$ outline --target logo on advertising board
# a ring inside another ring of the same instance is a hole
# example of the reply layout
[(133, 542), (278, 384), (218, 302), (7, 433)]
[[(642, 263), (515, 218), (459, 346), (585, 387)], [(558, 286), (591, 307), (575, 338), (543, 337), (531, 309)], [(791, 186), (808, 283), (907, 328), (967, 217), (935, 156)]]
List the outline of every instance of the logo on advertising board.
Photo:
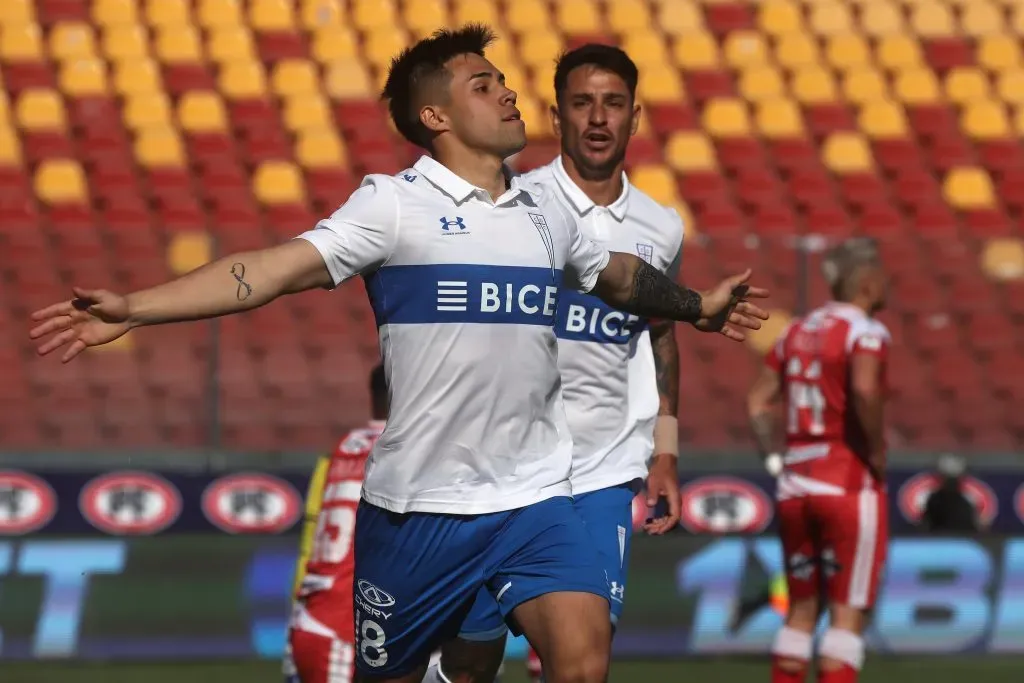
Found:
[(43, 527), (52, 519), (57, 509), (57, 499), (53, 490), (44, 480), (25, 472), (10, 471), (0, 471), (0, 535), (20, 535), (33, 532)]
[(720, 476), (711, 476), (697, 479), (685, 485), (681, 491), (681, 524), (693, 533), (727, 534), (732, 533), (756, 533), (766, 529), (773, 516), (771, 500), (759, 487), (742, 479)]
[(241, 473), (225, 476), (212, 482), (205, 490), (202, 497), (202, 508), (205, 515), (212, 524), (229, 533), (279, 533), (292, 527), (301, 515), (302, 498), (291, 484), (274, 476), (257, 473)]
[[(914, 524), (920, 523), (929, 495), (939, 487), (942, 478), (932, 473), (923, 473), (910, 478), (901, 488), (898, 495), (898, 504), (901, 512), (908, 521)], [(961, 481), (964, 495), (973, 505), (977, 511), (980, 524), (985, 527), (991, 526), (998, 512), (998, 500), (992, 489), (982, 481), (974, 477), (964, 476)]]
[(146, 472), (124, 471), (98, 476), (84, 486), (79, 496), (79, 508), (86, 520), (100, 531), (118, 535), (148, 535), (158, 533), (177, 521), (182, 509), (181, 495), (172, 484), (160, 476)]

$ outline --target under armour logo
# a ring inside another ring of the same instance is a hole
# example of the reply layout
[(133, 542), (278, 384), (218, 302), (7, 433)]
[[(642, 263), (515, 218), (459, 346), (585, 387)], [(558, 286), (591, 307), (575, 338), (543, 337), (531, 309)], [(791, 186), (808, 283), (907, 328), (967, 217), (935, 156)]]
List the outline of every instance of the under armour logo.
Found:
[(461, 231), (467, 229), (463, 218), (457, 216), (454, 221), (448, 220), (446, 216), (439, 219), (442, 226), (442, 230), (449, 232), (456, 226)]
[(403, 174), (402, 176), (404, 180), (411, 183), (412, 182), (416, 180), (417, 176), (415, 175), (407, 174)]

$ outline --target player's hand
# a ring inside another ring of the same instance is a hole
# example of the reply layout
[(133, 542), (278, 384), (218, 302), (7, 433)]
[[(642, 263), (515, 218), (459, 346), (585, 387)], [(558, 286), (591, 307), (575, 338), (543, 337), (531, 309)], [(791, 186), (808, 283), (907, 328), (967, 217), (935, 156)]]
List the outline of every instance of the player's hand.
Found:
[(666, 453), (655, 456), (648, 473), (647, 486), (647, 503), (649, 508), (654, 508), (662, 496), (667, 501), (667, 512), (660, 517), (648, 519), (644, 526), (644, 530), (650, 535), (661, 535), (675, 528), (679, 521), (681, 504), (677, 465), (677, 457), (671, 454)]
[(727, 278), (711, 289), (702, 293), (702, 317), (694, 326), (699, 330), (706, 332), (717, 332), (735, 341), (743, 341), (747, 338), (744, 329), (755, 330), (760, 329), (761, 321), (769, 318), (769, 313), (749, 300), (769, 297), (768, 289), (750, 286), (748, 282), (752, 272), (748, 268), (744, 273)]
[(89, 290), (73, 287), (74, 299), (55, 304), (34, 312), (31, 317), (38, 325), (30, 331), (30, 339), (41, 340), (37, 348), (38, 355), (46, 355), (62, 347), (67, 347), (61, 359), (66, 364), (88, 347), (109, 343), (126, 333), (131, 327), (129, 320), (129, 306), (125, 297), (105, 290)]

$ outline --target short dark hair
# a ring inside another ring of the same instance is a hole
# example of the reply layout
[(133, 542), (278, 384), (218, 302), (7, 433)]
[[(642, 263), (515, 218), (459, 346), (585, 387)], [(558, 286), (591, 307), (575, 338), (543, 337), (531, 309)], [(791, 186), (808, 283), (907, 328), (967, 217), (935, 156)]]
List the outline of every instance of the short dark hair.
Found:
[(388, 105), (390, 115), (398, 131), (410, 142), (421, 147), (429, 148), (430, 137), (428, 132), (419, 120), (419, 110), (435, 88), (440, 85), (446, 85), (451, 76), (446, 67), (447, 62), (458, 55), (473, 54), (484, 56), (484, 51), (495, 39), (495, 34), (490, 28), (482, 24), (469, 24), (456, 30), (441, 29), (424, 39), (405, 49), (391, 61), (387, 79), (381, 95)]
[(624, 50), (614, 46), (596, 43), (589, 43), (562, 54), (557, 61), (554, 79), (555, 100), (559, 103), (568, 86), (569, 74), (576, 68), (587, 65), (594, 66), (617, 75), (624, 81), (630, 93), (631, 99), (635, 101), (639, 75), (637, 66)]
[(826, 252), (822, 261), (822, 270), (834, 298), (844, 301), (854, 294), (851, 289), (862, 268), (879, 266), (881, 262), (877, 240), (869, 237), (854, 237), (846, 240), (833, 247)]

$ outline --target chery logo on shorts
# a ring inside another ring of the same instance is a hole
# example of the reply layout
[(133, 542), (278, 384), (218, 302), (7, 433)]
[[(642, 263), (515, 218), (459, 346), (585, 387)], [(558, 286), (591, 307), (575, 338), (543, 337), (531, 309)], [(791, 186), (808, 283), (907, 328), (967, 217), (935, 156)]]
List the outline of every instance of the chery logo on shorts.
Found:
[[(898, 504), (902, 514), (910, 522), (915, 524), (920, 523), (929, 495), (939, 487), (942, 478), (932, 473), (922, 473), (910, 478), (901, 488), (898, 495)], [(998, 512), (998, 499), (990, 487), (980, 480), (970, 476), (966, 476), (961, 479), (964, 496), (975, 506), (980, 524), (985, 527), (990, 526)]]
[(696, 479), (681, 488), (681, 524), (693, 533), (712, 533), (716, 534), (739, 533), (756, 533), (764, 530), (771, 521), (773, 513), (770, 499), (759, 487), (741, 479), (721, 476), (712, 476)]
[(57, 500), (54, 491), (45, 481), (33, 475), (17, 471), (0, 471), (0, 535), (20, 535), (30, 533), (43, 527), (52, 519), (57, 509)]
[(182, 501), (179, 493), (173, 485), (161, 477), (150, 473), (125, 471), (112, 473), (94, 478), (83, 488), (79, 497), (79, 507), (84, 517), (96, 528), (107, 533), (122, 535), (149, 535), (162, 531), (176, 521), (182, 510)]
[(366, 602), (375, 607), (380, 608), (390, 607), (396, 603), (395, 598), (386, 592), (365, 580), (361, 579), (357, 581), (357, 586), (361, 595)]
[(242, 473), (225, 476), (211, 483), (204, 492), (202, 498), (202, 508), (205, 515), (212, 524), (230, 533), (280, 533), (292, 527), (298, 519), (301, 512), (302, 498), (291, 484), (274, 476), (257, 473)]

